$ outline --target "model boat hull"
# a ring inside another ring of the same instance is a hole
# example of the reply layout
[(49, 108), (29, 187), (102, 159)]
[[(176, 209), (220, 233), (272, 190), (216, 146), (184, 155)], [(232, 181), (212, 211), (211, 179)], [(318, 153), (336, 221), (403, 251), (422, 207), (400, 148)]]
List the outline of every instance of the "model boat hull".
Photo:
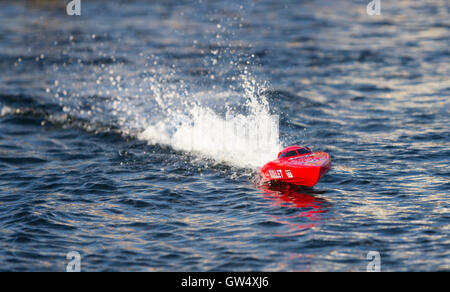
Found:
[(296, 185), (311, 187), (315, 185), (331, 168), (331, 158), (326, 152), (316, 152), (307, 155), (303, 155), (283, 160), (278, 159), (268, 163), (261, 168), (261, 173), (264, 181), (290, 183)]

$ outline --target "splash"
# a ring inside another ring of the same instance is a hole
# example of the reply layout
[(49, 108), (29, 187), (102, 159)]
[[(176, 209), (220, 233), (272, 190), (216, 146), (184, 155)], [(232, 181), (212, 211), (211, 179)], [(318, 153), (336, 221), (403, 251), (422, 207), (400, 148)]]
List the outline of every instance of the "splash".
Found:
[[(60, 79), (51, 81), (45, 92), (59, 103), (67, 117), (74, 117), (86, 123), (88, 127), (116, 130), (128, 137), (135, 137), (150, 144), (168, 146), (176, 150), (192, 153), (201, 159), (206, 158), (233, 166), (247, 168), (256, 168), (273, 159), (280, 149), (278, 116), (272, 114), (265, 92), (267, 92), (266, 84), (259, 82), (250, 72), (255, 60), (254, 51), (248, 41), (242, 42), (235, 35), (242, 27), (245, 8), (239, 4), (233, 12), (236, 17), (215, 18), (209, 17), (206, 21), (210, 24), (203, 35), (199, 35), (192, 39), (185, 37), (181, 40), (178, 36), (165, 35), (160, 41), (164, 50), (153, 48), (149, 51), (126, 55), (121, 48), (134, 47), (134, 44), (127, 44), (125, 40), (119, 47), (105, 45), (99, 41), (94, 41), (95, 49), (102, 58), (93, 58), (92, 54), (79, 55), (76, 64), (79, 70), (63, 66), (57, 68)], [(171, 49), (165, 46), (170, 42), (179, 43), (181, 49)], [(69, 39), (72, 47), (78, 46), (72, 35)], [(96, 64), (86, 71), (86, 64)], [(95, 35), (90, 38), (97, 40)]]
[[(162, 114), (156, 122), (148, 124), (142, 132), (137, 135), (138, 138), (153, 144), (167, 145), (176, 150), (191, 152), (202, 157), (211, 158), (218, 162), (240, 167), (256, 168), (275, 157), (281, 147), (279, 141), (278, 116), (270, 114), (268, 102), (261, 89), (255, 80), (247, 76), (241, 76), (244, 91), (243, 104), (238, 110), (232, 106), (225, 106), (225, 113), (221, 114), (208, 105), (203, 104), (201, 99), (194, 98), (182, 101), (177, 99), (185, 98), (187, 95), (177, 95), (172, 92), (165, 93), (158, 88), (155, 98)], [(226, 100), (227, 94), (222, 93), (219, 100)], [(177, 104), (182, 106), (171, 108), (169, 105)], [(233, 93), (228, 93), (229, 97), (233, 97)]]
[[(99, 68), (89, 76), (84, 77), (90, 82), (75, 85), (67, 81), (55, 81), (55, 88), (47, 90), (60, 104), (66, 115), (88, 121), (87, 125), (94, 128), (98, 125), (110, 125), (112, 129), (117, 129), (125, 136), (133, 136), (150, 144), (168, 146), (176, 150), (192, 153), (198, 157), (212, 159), (216, 162), (238, 167), (255, 169), (276, 156), (280, 149), (278, 116), (272, 114), (266, 95), (268, 85), (260, 82), (248, 72), (247, 66), (238, 69), (221, 67), (217, 63), (212, 74), (219, 76), (229, 74), (232, 85), (225, 85), (229, 80), (225, 82), (215, 81), (206, 86), (202, 83), (203, 79), (189, 79), (188, 75), (173, 70), (157, 63), (151, 62), (151, 66), (145, 68), (140, 75), (135, 75), (123, 66), (111, 66), (106, 69)], [(225, 65), (236, 62), (221, 61)]]

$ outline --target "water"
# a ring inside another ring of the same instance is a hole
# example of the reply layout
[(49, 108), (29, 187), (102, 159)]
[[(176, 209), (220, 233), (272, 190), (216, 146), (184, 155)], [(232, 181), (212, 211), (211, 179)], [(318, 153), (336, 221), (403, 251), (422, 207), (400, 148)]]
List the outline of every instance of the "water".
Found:
[[(450, 54), (450, 21), (448, 1), (382, 1), (382, 16), (367, 16), (366, 1), (262, 1), (125, 1), (82, 1), (82, 17), (70, 17), (65, 14), (65, 1), (2, 1), (0, 20), (0, 271), (65, 271), (67, 252), (74, 251), (81, 253), (82, 271), (366, 271), (368, 252), (380, 252), (382, 271), (425, 271), (450, 270), (449, 238)], [(282, 147), (296, 143), (331, 153), (334, 168), (313, 188), (267, 187), (258, 183), (258, 167), (275, 156)]]

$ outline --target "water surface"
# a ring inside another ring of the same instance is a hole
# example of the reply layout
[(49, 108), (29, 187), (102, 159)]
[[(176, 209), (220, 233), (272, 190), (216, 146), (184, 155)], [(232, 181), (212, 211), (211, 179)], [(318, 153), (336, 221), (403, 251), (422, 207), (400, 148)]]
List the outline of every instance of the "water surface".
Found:
[[(382, 1), (382, 16), (367, 16), (366, 1), (262, 1), (82, 1), (82, 17), (65, 15), (65, 1), (3, 1), (0, 14), (0, 271), (65, 271), (67, 252), (78, 251), (82, 257), (82, 271), (366, 271), (368, 251), (379, 251), (382, 271), (433, 271), (450, 269), (449, 239), (450, 85), (450, 21), (448, 1)], [(299, 144), (330, 153), (333, 159), (333, 169), (314, 188), (270, 187), (258, 184), (258, 167), (275, 156), (282, 146)], [(222, 131), (229, 126), (250, 131), (245, 137)], [(251, 133), (267, 137), (264, 144)], [(264, 127), (251, 126), (265, 120)], [(271, 118), (279, 116), (279, 125)]]

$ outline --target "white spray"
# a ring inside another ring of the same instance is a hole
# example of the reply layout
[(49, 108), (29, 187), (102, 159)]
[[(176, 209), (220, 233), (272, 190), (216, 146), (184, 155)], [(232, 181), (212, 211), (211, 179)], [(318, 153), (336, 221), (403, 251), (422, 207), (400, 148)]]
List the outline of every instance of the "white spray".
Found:
[[(187, 102), (181, 102), (180, 98), (186, 98), (185, 95), (177, 95), (172, 92), (165, 93), (160, 87), (151, 86), (161, 113), (158, 119), (151, 122), (145, 126), (145, 130), (138, 134), (137, 137), (152, 144), (168, 145), (176, 150), (191, 152), (197, 155), (211, 158), (220, 163), (225, 163), (233, 166), (254, 168), (262, 166), (266, 162), (273, 159), (281, 148), (279, 141), (278, 116), (271, 115), (266, 97), (262, 94), (262, 90), (253, 78), (246, 76), (240, 76), (243, 82), (245, 114), (237, 112), (230, 107), (226, 107), (226, 113), (221, 115), (208, 106), (202, 104), (200, 100), (193, 98)], [(176, 104), (184, 106), (172, 108), (174, 98), (178, 100)], [(224, 99), (226, 95), (222, 94), (219, 98)]]

